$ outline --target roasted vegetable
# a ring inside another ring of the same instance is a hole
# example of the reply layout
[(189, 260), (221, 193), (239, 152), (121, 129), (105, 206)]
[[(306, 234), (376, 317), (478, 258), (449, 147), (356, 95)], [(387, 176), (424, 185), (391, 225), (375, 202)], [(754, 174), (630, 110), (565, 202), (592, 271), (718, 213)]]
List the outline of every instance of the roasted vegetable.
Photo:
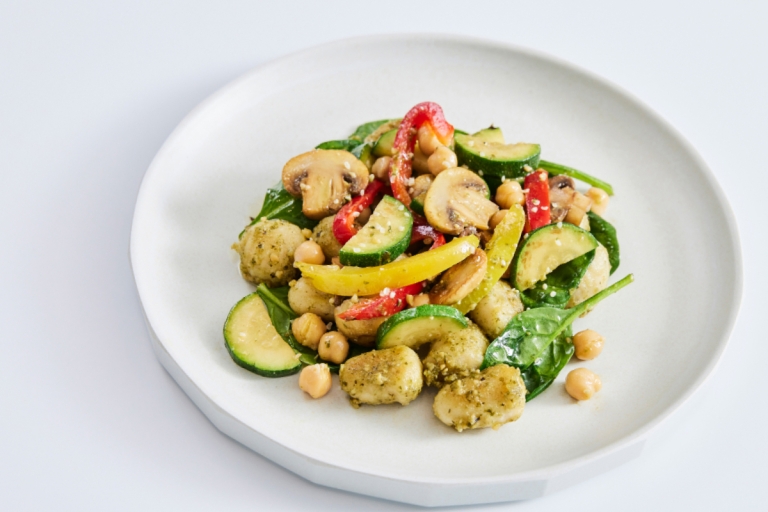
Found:
[(367, 166), (348, 151), (316, 149), (291, 158), (285, 165), (282, 172), (283, 187), (294, 197), (302, 197), (302, 213), (310, 219), (318, 220), (337, 212), (352, 195), (360, 193), (368, 185), (369, 173)]
[(376, 294), (387, 288), (391, 290), (419, 282), (435, 276), (471, 255), (479, 244), (479, 240), (474, 235), (455, 239), (449, 243), (430, 251), (424, 252), (403, 260), (394, 262), (378, 267), (344, 267), (313, 265), (298, 263), (297, 265), (305, 278), (309, 279), (316, 288), (327, 293), (345, 296), (363, 296)]

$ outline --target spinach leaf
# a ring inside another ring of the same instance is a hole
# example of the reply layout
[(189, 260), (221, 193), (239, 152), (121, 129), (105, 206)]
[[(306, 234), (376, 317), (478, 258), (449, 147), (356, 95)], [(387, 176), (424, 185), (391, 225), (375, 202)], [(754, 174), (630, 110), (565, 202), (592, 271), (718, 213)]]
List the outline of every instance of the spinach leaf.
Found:
[(351, 152), (363, 144), (363, 143), (357, 140), (349, 139), (344, 139), (342, 140), (337, 140), (327, 141), (320, 144), (316, 146), (316, 149), (337, 150), (343, 150)]
[(302, 345), (296, 340), (291, 330), (291, 323), (298, 315), (292, 310), (288, 304), (287, 299), (289, 287), (268, 288), (263, 282), (257, 287), (256, 291), (264, 302), (273, 325), (282, 338), (287, 342), (296, 353), (300, 354), (300, 360), (303, 364), (308, 365), (317, 363), (318, 359), (316, 351)]
[(360, 141), (362, 141), (371, 134), (382, 125), (391, 121), (394, 121), (394, 119), (387, 119), (381, 120), (368, 122), (361, 125), (357, 127), (354, 133), (349, 136), (349, 139)]
[(272, 219), (281, 219), (292, 223), (302, 228), (312, 229), (318, 223), (306, 217), (302, 212), (302, 202), (301, 198), (296, 198), (287, 193), (281, 182), (267, 190), (262, 208), (258, 215), (254, 217), (250, 225), (253, 225), (263, 218)]
[(592, 211), (587, 212), (589, 220), (591, 234), (607, 249), (611, 266), (610, 274), (613, 274), (620, 264), (620, 251), (616, 231), (613, 225)]
[(572, 341), (572, 329), (569, 325), (539, 356), (531, 366), (521, 372), (522, 377), (527, 389), (526, 401), (530, 401), (549, 387), (571, 358), (574, 352), (574, 347)]
[(548, 348), (553, 341), (572, 324), (577, 317), (593, 307), (605, 298), (629, 284), (634, 280), (631, 274), (572, 308), (566, 309), (543, 307), (525, 310), (512, 318), (502, 334), (491, 343), (486, 351), (481, 370), (496, 364), (505, 364), (524, 370), (531, 366), (543, 351)]
[(564, 308), (570, 298), (570, 290), (577, 287), (589, 265), (594, 259), (595, 252), (594, 250), (561, 265), (547, 275), (546, 279), (537, 283), (530, 289), (520, 292), (521, 300), (526, 307), (533, 308), (545, 306)]
[(320, 144), (315, 148), (318, 149), (343, 150), (348, 151), (365, 163), (369, 159), (371, 151), (371, 145), (363, 143), (359, 141), (351, 139), (344, 139), (342, 140), (338, 140), (328, 141)]

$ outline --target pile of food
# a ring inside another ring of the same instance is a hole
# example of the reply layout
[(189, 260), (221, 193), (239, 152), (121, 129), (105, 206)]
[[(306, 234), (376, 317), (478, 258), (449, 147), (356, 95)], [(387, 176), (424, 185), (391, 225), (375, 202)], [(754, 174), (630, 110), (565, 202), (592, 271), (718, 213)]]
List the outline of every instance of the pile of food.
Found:
[[(574, 354), (583, 361), (599, 356), (605, 340), (591, 329), (572, 335), (572, 321), (633, 280), (631, 274), (607, 287), (609, 277), (619, 265), (619, 247), (615, 230), (603, 217), (612, 189), (607, 183), (572, 168), (541, 160), (539, 144), (505, 142), (501, 129), (492, 126), (472, 134), (453, 129), (435, 102), (417, 104), (403, 118), (365, 123), (346, 139), (327, 142), (289, 160), (283, 168), (281, 183), (268, 191), (260, 214), (241, 232), (233, 247), (239, 254), (241, 275), (258, 287), (231, 309), (223, 329), (226, 346), (237, 365), (269, 378), (299, 373), (299, 387), (315, 399), (330, 391), (333, 372), (354, 406), (397, 403), (406, 405), (417, 398), (425, 385), (439, 388), (432, 405), (436, 418), (457, 430), (499, 426), (519, 418), (526, 403), (547, 389)], [(577, 400), (589, 399), (602, 386), (599, 378), (584, 367), (568, 374), (565, 389)], [(592, 186), (584, 193), (578, 191), (574, 179)]]

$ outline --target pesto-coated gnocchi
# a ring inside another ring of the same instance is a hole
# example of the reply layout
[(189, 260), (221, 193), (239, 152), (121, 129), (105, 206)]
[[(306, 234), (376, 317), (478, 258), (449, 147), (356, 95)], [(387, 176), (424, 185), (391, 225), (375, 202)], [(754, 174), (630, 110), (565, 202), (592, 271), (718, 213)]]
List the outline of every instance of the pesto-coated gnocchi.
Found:
[(422, 365), (416, 352), (409, 348), (402, 345), (386, 349), (371, 351), (351, 358), (341, 365), (339, 375), (342, 390), (349, 394), (351, 403), (355, 407), (364, 404), (372, 405), (398, 403), (402, 405), (407, 405), (419, 395), (423, 386)]
[(300, 228), (292, 223), (282, 220), (272, 220), (264, 219), (246, 228), (238, 241), (233, 244), (232, 248), (237, 251), (240, 257), (240, 268), (243, 278), (256, 284), (263, 283), (271, 287), (283, 286), (296, 277), (298, 272), (293, 266), (295, 249), (306, 240)]
[(423, 360), (425, 384), (438, 387), (470, 375), (480, 369), (488, 345), (488, 341), (482, 332), (474, 323), (470, 323), (468, 327), (451, 333), (433, 342), (427, 357)]
[(468, 315), (483, 331), (491, 340), (498, 337), (512, 318), (517, 314), (521, 312), (524, 308), (520, 298), (519, 292), (511, 286), (505, 281), (500, 280), (494, 284), (487, 296), (482, 299), (472, 311)]
[(293, 311), (300, 315), (307, 313), (313, 313), (321, 317), (326, 322), (331, 322), (334, 318), (335, 296), (317, 290), (306, 278), (300, 278), (290, 288), (288, 294), (288, 302)]
[(466, 429), (474, 429), (491, 427), (497, 429), (504, 424), (516, 420), (522, 415), (525, 405), (526, 389), (518, 369), (501, 364), (493, 366), (475, 374), (455, 381), (441, 388), (433, 402), (433, 412), (440, 421), (460, 432)]

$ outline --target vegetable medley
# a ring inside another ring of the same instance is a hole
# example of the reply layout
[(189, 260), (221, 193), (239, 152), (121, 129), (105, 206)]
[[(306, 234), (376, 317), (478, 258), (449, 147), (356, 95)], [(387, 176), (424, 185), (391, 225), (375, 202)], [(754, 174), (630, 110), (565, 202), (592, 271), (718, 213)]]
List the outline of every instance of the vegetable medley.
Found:
[[(611, 185), (575, 169), (540, 159), (539, 144), (506, 142), (501, 129), (493, 126), (471, 134), (453, 129), (436, 103), (426, 102), (415, 106), (402, 118), (361, 124), (347, 139), (326, 142), (286, 162), (280, 183), (267, 192), (261, 212), (241, 233), (232, 248), (239, 252), (241, 276), (258, 287), (231, 309), (224, 327), (225, 344), (235, 363), (264, 377), (278, 377), (299, 373), (299, 387), (315, 399), (329, 392), (334, 372), (353, 406), (398, 403), (405, 405), (416, 399), (425, 385), (439, 388), (432, 407), (436, 418), (458, 430), (500, 426), (520, 418), (526, 403), (548, 388), (572, 357), (589, 361), (601, 353), (605, 339), (592, 329), (573, 334), (571, 325), (604, 298), (632, 282), (632, 274), (607, 287), (609, 277), (619, 266), (619, 246), (614, 228), (603, 216), (613, 191)], [(602, 387), (599, 377), (584, 367), (569, 372), (564, 387), (575, 400), (587, 400)], [(576, 179), (591, 186), (584, 194), (577, 189)]]

